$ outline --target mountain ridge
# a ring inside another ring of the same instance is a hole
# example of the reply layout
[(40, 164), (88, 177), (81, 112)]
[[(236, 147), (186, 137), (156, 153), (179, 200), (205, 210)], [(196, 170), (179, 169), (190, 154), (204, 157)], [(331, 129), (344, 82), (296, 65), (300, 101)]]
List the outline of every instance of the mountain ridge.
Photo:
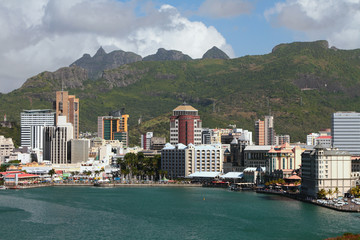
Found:
[[(240, 127), (254, 132), (254, 122), (271, 111), (275, 118), (275, 129), (278, 134), (291, 134), (292, 141), (305, 141), (305, 134), (331, 126), (331, 114), (335, 111), (360, 111), (360, 49), (350, 50), (343, 50), (325, 47), (327, 41), (292, 43), (279, 45), (269, 54), (228, 59), (196, 59), (189, 61), (139, 61), (120, 66), (114, 69), (104, 70), (102, 76), (95, 80), (89, 79), (81, 69), (75, 66), (51, 73), (43, 72), (31, 78), (20, 88), (10, 93), (0, 95), (1, 106), (0, 115), (6, 114), (10, 120), (19, 121), (19, 112), (24, 109), (51, 108), (50, 99), (55, 99), (55, 93), (64, 82), (64, 89), (80, 98), (80, 127), (82, 131), (87, 130), (96, 131), (96, 118), (110, 111), (125, 107), (125, 111), (130, 115), (130, 142), (136, 144), (139, 140), (139, 134), (148, 131), (154, 131), (156, 135), (168, 137), (168, 119), (173, 109), (184, 101), (198, 108), (204, 127), (226, 127), (230, 124), (235, 124)], [(62, 76), (66, 76), (68, 81), (63, 81)], [(138, 125), (139, 117), (144, 120)], [(67, 75), (61, 71), (70, 71)]]

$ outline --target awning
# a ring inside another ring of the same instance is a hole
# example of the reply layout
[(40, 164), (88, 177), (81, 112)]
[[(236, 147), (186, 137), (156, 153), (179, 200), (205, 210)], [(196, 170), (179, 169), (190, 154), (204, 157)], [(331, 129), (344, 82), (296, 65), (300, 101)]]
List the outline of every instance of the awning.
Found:
[(229, 172), (221, 176), (220, 177), (220, 178), (225, 179), (239, 179), (243, 177), (243, 172)]
[(187, 177), (192, 178), (214, 178), (219, 176), (220, 174), (220, 172), (195, 172), (191, 174)]

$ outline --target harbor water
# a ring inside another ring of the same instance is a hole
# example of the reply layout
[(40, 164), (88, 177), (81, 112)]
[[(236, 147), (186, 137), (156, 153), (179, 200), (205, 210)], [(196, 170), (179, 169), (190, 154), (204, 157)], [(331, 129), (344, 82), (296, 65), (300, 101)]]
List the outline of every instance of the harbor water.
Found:
[(259, 194), (252, 192), (231, 192), (223, 189), (203, 188), (140, 187), (118, 188), (72, 187), (46, 187), (41, 188), (18, 190), (8, 190), (0, 192), (0, 200), (1, 230), (0, 239), (154, 239), (158, 240), (163, 239), (323, 239), (342, 235), (347, 232), (360, 233), (360, 214), (339, 212), (310, 204), (278, 196)]

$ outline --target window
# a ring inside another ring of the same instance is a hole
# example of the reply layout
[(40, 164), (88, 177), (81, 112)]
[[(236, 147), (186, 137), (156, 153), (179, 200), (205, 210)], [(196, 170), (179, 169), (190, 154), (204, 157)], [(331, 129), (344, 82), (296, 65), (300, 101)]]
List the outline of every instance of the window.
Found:
[(285, 169), (285, 158), (283, 158), (283, 169)]

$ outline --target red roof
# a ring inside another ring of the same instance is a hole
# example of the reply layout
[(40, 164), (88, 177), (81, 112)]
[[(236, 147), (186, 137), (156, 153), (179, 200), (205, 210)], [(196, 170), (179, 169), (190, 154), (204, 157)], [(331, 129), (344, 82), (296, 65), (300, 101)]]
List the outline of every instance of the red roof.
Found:
[[(24, 173), (22, 174), (18, 174), (18, 177), (19, 179), (22, 178), (39, 177), (39, 175), (32, 174), (28, 174)], [(6, 178), (15, 178), (15, 174), (8, 174), (10, 175), (6, 175)]]
[(4, 175), (18, 173), (23, 173), (20, 171), (7, 171), (5, 172), (0, 172), (1, 175)]
[(301, 177), (300, 177), (296, 175), (293, 175), (285, 179), (292, 180), (301, 180)]
[(332, 139), (332, 136), (320, 136), (315, 139)]

